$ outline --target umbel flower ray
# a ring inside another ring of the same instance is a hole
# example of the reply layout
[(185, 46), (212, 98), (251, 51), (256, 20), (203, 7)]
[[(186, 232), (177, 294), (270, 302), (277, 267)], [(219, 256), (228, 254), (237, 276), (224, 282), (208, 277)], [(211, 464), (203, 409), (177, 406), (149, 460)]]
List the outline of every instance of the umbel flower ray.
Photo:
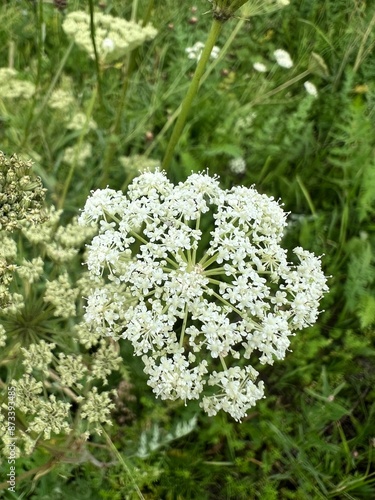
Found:
[[(214, 415), (221, 409), (240, 421), (248, 409), (264, 396), (264, 386), (252, 364), (257, 359), (263, 364), (273, 364), (275, 359), (283, 359), (290, 343), (289, 337), (317, 320), (320, 299), (328, 289), (319, 258), (299, 247), (294, 249), (296, 263), (289, 262), (286, 251), (280, 245), (286, 225), (287, 215), (277, 201), (250, 188), (238, 186), (228, 190), (221, 189), (218, 179), (205, 173), (191, 174), (185, 182), (173, 185), (162, 171), (146, 172), (134, 179), (126, 194), (108, 188), (92, 192), (80, 217), (80, 225), (97, 225), (98, 232), (88, 247), (87, 265), (94, 285), (86, 305), (86, 319), (93, 328), (116, 338), (123, 338), (133, 344), (134, 354), (142, 358), (149, 384), (161, 399), (199, 399), (201, 407), (210, 415)], [(103, 287), (101, 280), (103, 276), (118, 287)], [(209, 244), (202, 244), (207, 238), (207, 224), (211, 224)]]

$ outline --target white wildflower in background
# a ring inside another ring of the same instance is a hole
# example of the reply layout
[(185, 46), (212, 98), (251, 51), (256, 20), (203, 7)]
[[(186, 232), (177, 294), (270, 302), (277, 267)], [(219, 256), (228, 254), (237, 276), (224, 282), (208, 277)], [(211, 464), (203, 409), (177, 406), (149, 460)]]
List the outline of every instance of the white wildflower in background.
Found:
[[(189, 59), (193, 59), (199, 61), (204, 47), (204, 43), (198, 41), (191, 47), (187, 47), (185, 50)], [(217, 59), (218, 56), (220, 51), (220, 48), (216, 46), (215, 45), (212, 49), (210, 56), (213, 59)]]
[(18, 72), (13, 68), (5, 67), (1, 67), (0, 70), (0, 86), (2, 86), (11, 80), (17, 78)]
[(84, 377), (88, 370), (84, 363), (82, 355), (66, 355), (63, 353), (59, 353), (59, 362), (57, 367), (57, 371), (59, 374), (62, 385), (69, 387), (77, 386), (78, 389), (82, 389), (83, 385), (79, 381)]
[(41, 245), (41, 251), (46, 254), (56, 263), (60, 264), (64, 262), (68, 262), (78, 254), (85, 240), (90, 238), (96, 231), (87, 227), (85, 232), (82, 227), (77, 226), (77, 220), (73, 219), (68, 225), (64, 227), (60, 225), (56, 231), (56, 227), (60, 224), (60, 217), (62, 214), (62, 210), (58, 210), (52, 205), (46, 212), (46, 220), (37, 226), (29, 222), (22, 223), (22, 233), (32, 245)]
[(218, 46), (214, 46), (212, 49), (210, 56), (213, 59), (217, 59), (220, 51), (220, 48)]
[(42, 433), (44, 440), (50, 440), (52, 432), (58, 434), (64, 432), (67, 434), (71, 431), (71, 427), (68, 422), (69, 414), (69, 410), (72, 404), (57, 400), (56, 395), (50, 395), (48, 400), (44, 400), (40, 399), (38, 402), (37, 409), (34, 419), (29, 423), (28, 432)]
[(318, 91), (315, 85), (309, 81), (305, 81), (304, 84), (305, 89), (308, 94), (313, 96), (314, 97), (318, 97)]
[(93, 356), (93, 360), (91, 369), (93, 374), (89, 378), (89, 380), (96, 378), (98, 379), (102, 379), (104, 383), (108, 383), (107, 377), (114, 371), (118, 370), (120, 363), (122, 358), (118, 356), (118, 351), (117, 347), (115, 343), (109, 344), (103, 340), (101, 340), (99, 348)]
[(0, 68), (0, 99), (24, 99), (26, 100), (31, 98), (34, 94), (36, 89), (34, 84), (28, 81), (23, 80), (19, 79), (19, 75), (17, 71), (12, 68)]
[(104, 52), (113, 52), (115, 49), (115, 45), (114, 41), (111, 38), (105, 37), (102, 43), (102, 48)]
[(36, 224), (45, 219), (43, 206), (46, 190), (42, 185), (40, 178), (32, 174), (32, 162), (20, 160), (15, 154), (9, 157), (0, 152), (0, 229), (11, 232), (25, 222)]
[(69, 165), (75, 164), (78, 166), (84, 166), (87, 160), (91, 157), (92, 153), (92, 149), (91, 144), (87, 143), (83, 143), (72, 147), (68, 147), (64, 150), (63, 161)]
[[(115, 395), (117, 391), (110, 391), (112, 392), (104, 391), (99, 393), (95, 386), (86, 396), (85, 398), (79, 396), (78, 400), (83, 401), (81, 418), (86, 418), (90, 424), (104, 424), (113, 425), (109, 414), (115, 405), (111, 401), (111, 394)], [(95, 428), (95, 432), (99, 435), (103, 432), (99, 426)]]
[(26, 348), (20, 347), (23, 354), (23, 364), (25, 367), (25, 372), (31, 374), (35, 370), (41, 370), (46, 376), (48, 373), (48, 368), (53, 358), (52, 350), (57, 346), (53, 343), (48, 343), (42, 340), (38, 343), (31, 344)]
[(246, 164), (245, 160), (241, 157), (236, 157), (238, 158), (232, 158), (229, 162), (229, 168), (233, 174), (243, 174), (246, 170)]
[(202, 51), (204, 47), (204, 43), (200, 42), (196, 42), (192, 47), (187, 47), (185, 50), (186, 54), (187, 52), (188, 59), (199, 59), (201, 55)]
[(292, 68), (293, 66), (293, 62), (288, 52), (282, 49), (276, 49), (273, 54), (276, 60), (277, 64), (281, 67), (288, 69)]
[[(89, 297), (86, 318), (90, 325), (96, 325), (116, 338), (121, 337), (131, 342), (136, 356), (142, 357), (149, 384), (161, 399), (201, 399), (200, 405), (210, 416), (222, 409), (239, 421), (264, 393), (263, 382), (255, 383), (258, 374), (251, 364), (253, 359), (272, 365), (275, 359), (283, 359), (290, 343), (289, 337), (296, 331), (314, 323), (317, 319), (319, 302), (327, 287), (319, 258), (299, 247), (294, 249), (296, 263), (288, 262), (286, 251), (280, 245), (286, 225), (286, 215), (279, 203), (251, 188), (238, 186), (228, 190), (221, 189), (217, 179), (205, 174), (191, 174), (186, 181), (174, 186), (162, 171), (142, 173), (129, 187), (127, 195), (107, 188), (93, 192), (80, 217), (80, 224), (87, 225), (97, 224), (98, 231), (88, 248), (87, 265), (94, 284), (106, 275), (113, 288), (98, 284)], [(212, 219), (211, 233), (206, 227)], [(203, 245), (209, 234), (211, 240)]]
[(68, 130), (75, 130), (80, 131), (86, 128), (88, 130), (93, 130), (97, 129), (97, 125), (95, 121), (90, 117), (90, 118), (87, 117), (85, 113), (79, 111), (75, 113), (71, 120), (67, 125)]
[(75, 98), (71, 91), (66, 90), (62, 89), (55, 89), (52, 93), (48, 101), (48, 106), (52, 109), (58, 110), (66, 112), (73, 108), (75, 105)]
[(259, 72), (263, 73), (267, 71), (267, 67), (262, 63), (260, 62), (255, 62), (253, 65), (254, 71), (255, 69), (258, 73)]
[[(94, 17), (95, 33), (95, 40), (100, 60), (107, 63), (115, 61), (121, 58), (128, 53), (145, 42), (154, 39), (158, 31), (150, 25), (144, 26), (133, 21), (128, 21), (124, 19), (107, 14), (96, 12)], [(63, 23), (63, 29), (69, 38), (74, 40), (77, 45), (88, 53), (93, 59), (95, 56), (91, 37), (90, 24), (90, 16), (82, 11), (75, 11), (67, 14)]]
[(254, 112), (250, 112), (252, 113), (249, 113), (244, 116), (240, 116), (236, 121), (234, 127), (234, 132), (237, 134), (241, 134), (248, 133), (251, 129), (257, 116), (258, 115)]

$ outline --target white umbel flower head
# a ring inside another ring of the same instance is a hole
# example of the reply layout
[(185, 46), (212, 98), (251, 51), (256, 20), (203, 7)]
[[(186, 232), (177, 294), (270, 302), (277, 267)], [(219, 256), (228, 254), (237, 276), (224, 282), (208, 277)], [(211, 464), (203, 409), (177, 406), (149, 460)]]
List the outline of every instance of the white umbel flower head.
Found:
[(232, 158), (229, 162), (229, 169), (235, 174), (243, 174), (246, 170), (246, 164), (245, 160), (241, 157), (236, 157), (238, 158)]
[(284, 68), (289, 69), (293, 67), (293, 62), (289, 53), (286, 51), (282, 49), (278, 49), (273, 52), (276, 62), (280, 67)]
[(316, 98), (318, 97), (318, 91), (316, 87), (312, 82), (308, 81), (307, 80), (304, 84), (305, 89), (308, 94)]
[(253, 65), (254, 70), (256, 70), (258, 72), (263, 73), (267, 71), (267, 68), (263, 63), (259, 62), (255, 62)]
[[(289, 262), (286, 251), (280, 245), (286, 225), (286, 214), (277, 201), (250, 188), (238, 186), (228, 190), (221, 189), (217, 178), (201, 173), (190, 175), (185, 182), (173, 185), (162, 171), (146, 172), (134, 179), (126, 194), (109, 189), (93, 191), (80, 217), (80, 224), (96, 225), (98, 231), (88, 248), (88, 268), (94, 283), (86, 312), (86, 320), (94, 327), (116, 338), (121, 337), (132, 344), (135, 355), (142, 357), (149, 384), (161, 399), (184, 400), (199, 399), (201, 407), (211, 416), (223, 409), (239, 421), (264, 394), (263, 382), (256, 382), (258, 373), (252, 366), (254, 360), (272, 365), (275, 359), (283, 359), (290, 343), (289, 337), (299, 330), (314, 323), (317, 319), (319, 302), (327, 288), (319, 258), (299, 247), (294, 250), (296, 263)], [(101, 285), (104, 276), (110, 285)]]
[[(99, 57), (101, 62), (110, 63), (119, 59), (148, 40), (152, 40), (156, 36), (157, 32), (151, 25), (143, 26), (133, 21), (128, 21), (124, 19), (106, 14), (98, 12), (94, 15), (95, 35), (95, 40)], [(85, 51), (93, 58), (95, 57), (91, 36), (90, 17), (85, 11), (74, 11), (67, 14), (63, 22), (63, 29), (69, 38), (73, 39), (76, 44)]]
[(115, 47), (115, 45), (114, 41), (110, 38), (107, 37), (103, 39), (102, 44), (102, 49), (106, 52), (110, 52), (114, 51)]

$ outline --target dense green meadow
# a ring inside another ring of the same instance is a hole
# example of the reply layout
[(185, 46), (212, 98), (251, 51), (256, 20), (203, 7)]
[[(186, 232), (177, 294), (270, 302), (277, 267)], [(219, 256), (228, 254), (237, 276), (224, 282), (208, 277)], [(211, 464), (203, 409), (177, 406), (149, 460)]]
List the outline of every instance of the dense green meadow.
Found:
[[(287, 2), (250, 0), (234, 12), (223, 9), (230, 1), (124, 0), (82, 1), (3, 0), (0, 9), (0, 152), (0, 255), (0, 498), (47, 500), (51, 499), (246, 500), (375, 499), (375, 5), (371, 0), (291, 0)], [(84, 326), (85, 305), (91, 287), (85, 270), (86, 248), (95, 231), (79, 227), (75, 221), (92, 190), (108, 187), (125, 193), (135, 177), (161, 167), (175, 185), (196, 171), (219, 176), (222, 189), (246, 185), (280, 201), (289, 218), (282, 245), (289, 250), (300, 246), (320, 257), (329, 290), (323, 295), (317, 322), (291, 336), (286, 358), (267, 365), (251, 359), (265, 386), (265, 397), (256, 402), (239, 423), (223, 410), (209, 417), (196, 400), (160, 399), (147, 383), (143, 362), (127, 340), (106, 337)], [(103, 14), (135, 22), (149, 30), (138, 43), (116, 54), (109, 26), (94, 21)], [(66, 22), (72, 12), (87, 12), (87, 48), (80, 28), (69, 35)], [(29, 178), (22, 188), (8, 174), (12, 168)], [(291, 60), (277, 63), (276, 50), (286, 50)], [(215, 51), (205, 54), (204, 47), (208, 34)], [(185, 113), (185, 121), (176, 133), (175, 121)], [(31, 201), (24, 201), (34, 189), (39, 191)], [(15, 436), (9, 434), (9, 421), (14, 422)], [(14, 415), (9, 399), (15, 389)], [(6, 481), (15, 473), (15, 489)], [(198, 89), (197, 64), (202, 73)], [(196, 96), (191, 89), (196, 80)]]

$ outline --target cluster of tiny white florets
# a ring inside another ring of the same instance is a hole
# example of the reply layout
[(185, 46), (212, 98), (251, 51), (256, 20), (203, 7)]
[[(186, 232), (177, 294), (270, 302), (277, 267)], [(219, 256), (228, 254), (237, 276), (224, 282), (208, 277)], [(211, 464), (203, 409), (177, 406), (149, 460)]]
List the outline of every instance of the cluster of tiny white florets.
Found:
[(78, 288), (73, 288), (67, 272), (63, 272), (54, 280), (46, 282), (46, 287), (43, 299), (44, 301), (52, 304), (55, 309), (53, 315), (59, 317), (66, 318), (74, 317), (76, 314), (76, 302), (79, 292)]
[(4, 347), (6, 344), (7, 335), (6, 334), (5, 328), (0, 324), (0, 347)]
[(48, 105), (51, 109), (60, 111), (67, 112), (67, 110), (72, 109), (76, 106), (76, 102), (73, 94), (71, 90), (66, 90), (58, 88), (54, 90), (49, 98)]
[(12, 68), (0, 68), (0, 97), (3, 99), (7, 99), (11, 100), (18, 99), (30, 99), (34, 95), (35, 91), (35, 85), (28, 81), (19, 79), (17, 71)]
[(293, 61), (289, 53), (283, 49), (276, 49), (273, 54), (277, 64), (281, 67), (287, 69), (289, 69), (293, 67)]
[(20, 347), (23, 354), (23, 364), (25, 367), (25, 372), (30, 374), (35, 370), (39, 370), (43, 371), (45, 375), (48, 375), (48, 368), (53, 358), (52, 350), (57, 346), (53, 343), (48, 343), (43, 340), (42, 339), (39, 343), (31, 344), (26, 348)]
[(243, 174), (246, 170), (246, 164), (245, 160), (241, 157), (237, 157), (231, 159), (228, 166), (232, 173), (237, 174)]
[[(294, 249), (297, 264), (288, 263), (286, 251), (280, 245), (286, 223), (286, 214), (277, 201), (250, 188), (238, 186), (228, 190), (221, 189), (218, 180), (202, 173), (190, 175), (186, 181), (174, 186), (162, 171), (142, 173), (129, 187), (127, 194), (109, 189), (95, 191), (87, 201), (79, 222), (84, 225), (97, 225), (98, 231), (88, 248), (87, 266), (92, 279), (98, 283), (89, 296), (86, 317), (93, 329), (132, 342), (135, 355), (142, 357), (149, 384), (161, 399), (201, 399), (200, 405), (210, 416), (222, 409), (238, 420), (244, 417), (248, 408), (264, 395), (263, 382), (254, 383), (258, 373), (250, 363), (256, 358), (262, 363), (273, 364), (274, 359), (283, 359), (290, 343), (289, 337), (297, 330), (313, 324), (317, 320), (319, 302), (327, 287), (319, 258), (299, 247)], [(103, 277), (108, 277), (108, 287), (100, 284)]]
[[(95, 35), (96, 46), (100, 60), (103, 62), (112, 62), (119, 59), (146, 41), (151, 40), (156, 36), (157, 32), (151, 25), (143, 26), (133, 21), (128, 21), (124, 19), (97, 12), (94, 17)], [(66, 34), (70, 37), (84, 50), (93, 58), (95, 57), (91, 35), (90, 20), (90, 16), (86, 13), (82, 11), (75, 11), (68, 14), (63, 23), (63, 28)]]
[(83, 167), (92, 155), (92, 147), (90, 143), (79, 143), (72, 147), (67, 147), (64, 151), (63, 160), (65, 164), (72, 165), (76, 165), (79, 167)]
[(82, 111), (77, 111), (72, 117), (72, 118), (68, 124), (67, 122), (67, 129), (72, 130), (79, 131), (83, 131), (84, 129), (91, 130), (96, 130), (98, 127), (97, 123), (92, 118), (88, 118), (85, 113), (81, 112)]
[[(289, 53), (283, 49), (278, 49), (272, 52), (277, 64), (281, 67), (287, 69), (291, 69), (294, 65), (293, 61)], [(309, 66), (309, 69), (312, 73), (317, 72), (325, 71), (326, 69), (323, 61), (316, 54), (312, 53)], [(303, 85), (307, 93), (315, 98), (319, 97), (318, 96), (318, 89), (313, 83), (309, 81), (305, 81)], [(259, 61), (253, 62), (253, 69), (260, 73), (265, 73), (269, 71), (266, 65)]]
[[(45, 210), (46, 220), (36, 226), (27, 221), (23, 223), (21, 229), (23, 235), (34, 246), (39, 245), (44, 253), (53, 261), (59, 264), (66, 263), (72, 260), (78, 254), (83, 243), (93, 235), (93, 229), (87, 228), (84, 232), (82, 227), (78, 227), (76, 218), (74, 219), (66, 226), (60, 225), (60, 217), (62, 214), (62, 210), (57, 210), (53, 205), (50, 208)], [(58, 229), (56, 231), (56, 225), (59, 225)]]

